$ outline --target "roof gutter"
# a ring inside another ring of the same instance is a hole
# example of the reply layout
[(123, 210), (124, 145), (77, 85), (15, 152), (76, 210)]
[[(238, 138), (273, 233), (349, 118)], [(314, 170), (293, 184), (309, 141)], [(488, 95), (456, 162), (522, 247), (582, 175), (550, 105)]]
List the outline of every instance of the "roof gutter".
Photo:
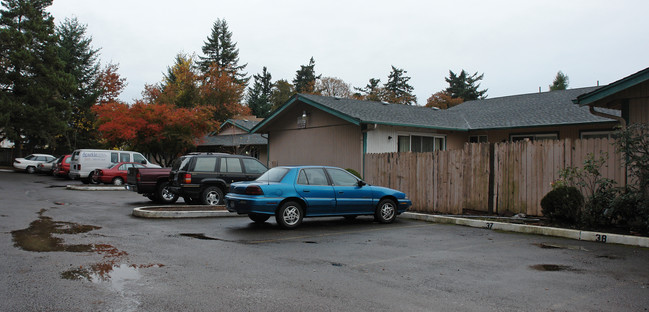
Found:
[(612, 115), (597, 111), (596, 112), (595, 108), (593, 104), (589, 105), (589, 112), (594, 115), (596, 116), (617, 120), (621, 128), (626, 128), (626, 121), (623, 117), (619, 116)]

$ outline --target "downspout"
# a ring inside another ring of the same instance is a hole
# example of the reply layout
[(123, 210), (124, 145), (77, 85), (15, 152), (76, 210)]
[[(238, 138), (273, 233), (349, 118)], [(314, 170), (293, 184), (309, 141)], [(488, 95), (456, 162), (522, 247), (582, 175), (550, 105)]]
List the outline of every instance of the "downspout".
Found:
[(612, 115), (597, 111), (595, 109), (593, 105), (589, 105), (589, 112), (594, 115), (605, 118), (613, 119), (617, 121), (622, 129), (626, 129), (626, 121), (623, 117), (619, 116)]

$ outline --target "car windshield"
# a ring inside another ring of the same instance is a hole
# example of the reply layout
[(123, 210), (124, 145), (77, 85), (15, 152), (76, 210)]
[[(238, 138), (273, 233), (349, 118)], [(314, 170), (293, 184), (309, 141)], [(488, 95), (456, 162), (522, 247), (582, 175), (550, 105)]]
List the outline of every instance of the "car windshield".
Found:
[(111, 169), (117, 165), (119, 163), (111, 163), (107, 168), (107, 169)]
[(281, 168), (277, 167), (268, 170), (258, 178), (257, 177), (256, 181), (271, 182), (280, 182), (289, 170), (288, 168)]

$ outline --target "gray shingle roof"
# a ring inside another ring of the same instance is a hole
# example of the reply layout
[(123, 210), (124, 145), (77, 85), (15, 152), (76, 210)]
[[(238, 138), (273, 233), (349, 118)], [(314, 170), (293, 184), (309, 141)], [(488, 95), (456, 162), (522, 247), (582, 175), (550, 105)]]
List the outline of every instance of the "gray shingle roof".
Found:
[(261, 134), (253, 133), (255, 134), (247, 134), (225, 135), (207, 135), (202, 138), (202, 142), (198, 144), (201, 146), (229, 146), (252, 145), (267, 145), (267, 139), (261, 136)]
[(397, 125), (427, 128), (463, 130), (467, 128), (466, 122), (457, 114), (442, 110), (437, 110), (420, 106), (413, 106), (398, 104), (391, 104), (379, 102), (339, 98), (306, 94), (298, 94), (299, 98), (314, 102), (309, 104), (321, 105), (332, 113), (342, 114), (355, 120), (359, 123)]
[[(446, 110), (440, 110), (419, 106), (414, 106), (322, 96), (307, 94), (298, 94), (269, 117), (257, 125), (252, 131), (257, 131), (294, 102), (300, 101), (318, 108), (355, 124), (378, 124), (463, 131), (531, 127), (615, 122), (615, 120), (596, 116), (590, 113), (588, 107), (580, 107), (573, 104), (572, 100), (583, 94), (597, 89), (598, 87), (583, 88), (509, 96), (482, 100), (469, 101)], [(611, 115), (619, 116), (620, 112), (616, 110), (597, 109)]]
[[(595, 90), (600, 87), (583, 88), (509, 96), (482, 100), (469, 101), (448, 109), (448, 111), (462, 116), (467, 122), (470, 129), (492, 129), (547, 126), (611, 122), (615, 120), (596, 116), (590, 113), (588, 107), (580, 107), (573, 104), (572, 100), (585, 93)], [(608, 114), (619, 116), (621, 112), (614, 110), (597, 109)]]

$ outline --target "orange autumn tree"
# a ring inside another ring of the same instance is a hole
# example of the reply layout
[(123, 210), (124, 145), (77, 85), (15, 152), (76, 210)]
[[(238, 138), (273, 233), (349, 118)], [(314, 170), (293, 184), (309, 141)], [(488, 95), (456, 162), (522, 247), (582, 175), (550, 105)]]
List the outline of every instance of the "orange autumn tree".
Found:
[(122, 103), (112, 102), (96, 106), (93, 109), (97, 115), (98, 129), (106, 141), (113, 146), (130, 148), (148, 155), (156, 162), (164, 166), (170, 166), (172, 161), (177, 157), (194, 148), (195, 140), (216, 127), (216, 123), (212, 119), (214, 108), (203, 106), (191, 108), (181, 108), (166, 104), (147, 104), (142, 101), (138, 101), (131, 106)]
[(436, 107), (442, 109), (446, 109), (463, 103), (463, 98), (452, 98), (450, 94), (449, 94), (444, 91), (440, 91), (432, 95), (427, 100), (426, 107)]
[(209, 106), (214, 108), (214, 119), (222, 122), (234, 116), (241, 115), (250, 115), (251, 111), (249, 107), (241, 104), (242, 97), (245, 91), (245, 85), (238, 82), (226, 68), (221, 68), (214, 64), (202, 77), (201, 86), (200, 84), (201, 105)]

